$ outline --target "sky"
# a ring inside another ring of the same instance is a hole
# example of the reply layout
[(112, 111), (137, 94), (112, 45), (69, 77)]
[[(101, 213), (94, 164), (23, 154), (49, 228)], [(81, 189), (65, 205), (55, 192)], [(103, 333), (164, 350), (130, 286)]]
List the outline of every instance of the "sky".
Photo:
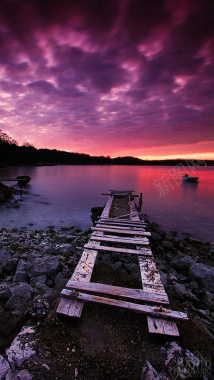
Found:
[(63, 150), (93, 155), (132, 156), (149, 159), (198, 157), (202, 159), (214, 159), (214, 0), (29, 0), (0, 0), (0, 130), (16, 140), (20, 144), (29, 143), (36, 147)]

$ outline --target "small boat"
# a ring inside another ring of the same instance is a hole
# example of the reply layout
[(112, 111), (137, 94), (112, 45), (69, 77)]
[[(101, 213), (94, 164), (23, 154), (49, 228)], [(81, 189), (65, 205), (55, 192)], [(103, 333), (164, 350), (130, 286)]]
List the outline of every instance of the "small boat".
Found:
[(183, 181), (193, 182), (197, 182), (199, 178), (200, 177), (190, 176), (187, 174), (186, 173), (183, 177)]
[(18, 185), (20, 185), (24, 186), (30, 182), (31, 178), (30, 176), (20, 176), (16, 177)]

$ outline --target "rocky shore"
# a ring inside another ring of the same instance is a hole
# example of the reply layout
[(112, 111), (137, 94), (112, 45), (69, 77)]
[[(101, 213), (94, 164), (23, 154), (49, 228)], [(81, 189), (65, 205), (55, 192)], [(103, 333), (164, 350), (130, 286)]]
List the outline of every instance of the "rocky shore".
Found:
[[(59, 230), (36, 230), (0, 229), (0, 274), (1, 278), (0, 293), (0, 380), (61, 379), (141, 379), (171, 379), (170, 366), (165, 364), (177, 355), (183, 358), (183, 366), (174, 378), (179, 379), (188, 379), (188, 371), (184, 371), (184, 357), (188, 358), (189, 362), (197, 363), (198, 378), (211, 378), (211, 362), (214, 356), (214, 328), (213, 324), (214, 312), (214, 244), (205, 244), (189, 237), (179, 241), (173, 233), (168, 237), (158, 224), (150, 223), (148, 229), (152, 233), (150, 244), (164, 285), (170, 299), (171, 308), (189, 313), (189, 321), (177, 323), (181, 334), (179, 344), (164, 340), (160, 336), (154, 338), (146, 332), (146, 322), (142, 323), (142, 316), (110, 308), (87, 305), (83, 317), (78, 322), (62, 321), (57, 317), (55, 311), (58, 304), (61, 291), (72, 274), (81, 256), (83, 247), (88, 239), (90, 231), (82, 231), (71, 226), (64, 226)], [(136, 257), (114, 253), (112, 255), (99, 253), (95, 268), (94, 281), (110, 283), (114, 285), (140, 287), (140, 274)], [(118, 344), (115, 348), (114, 332), (121, 345), (119, 350), (121, 363), (114, 361), (118, 353)], [(102, 329), (106, 331), (105, 346), (98, 336), (103, 334)], [(122, 339), (123, 334), (134, 337), (128, 343)], [(191, 361), (188, 352), (199, 353), (199, 358), (193, 355)], [(121, 315), (125, 326), (120, 326)], [(123, 331), (127, 323), (127, 331)], [(70, 341), (66, 339), (70, 333)], [(206, 357), (206, 367), (204, 362)], [(99, 327), (100, 331), (95, 330)]]

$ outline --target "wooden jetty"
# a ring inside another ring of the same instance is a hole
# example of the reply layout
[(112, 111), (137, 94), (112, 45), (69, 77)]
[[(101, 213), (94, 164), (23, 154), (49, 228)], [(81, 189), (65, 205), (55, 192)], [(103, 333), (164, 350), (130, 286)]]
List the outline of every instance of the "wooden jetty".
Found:
[[(123, 191), (110, 190), (109, 197), (101, 216), (95, 227), (91, 228), (92, 232), (91, 236), (87, 244), (85, 244), (83, 253), (75, 270), (71, 278), (66, 284), (66, 288), (62, 290), (60, 302), (57, 309), (57, 313), (73, 317), (81, 317), (82, 310), (85, 302), (91, 302), (120, 307), (146, 314), (149, 332), (166, 335), (179, 336), (175, 320), (188, 320), (187, 314), (177, 311), (170, 310), (169, 301), (163, 285), (151, 250), (149, 246), (149, 240), (150, 232), (146, 232), (146, 224), (144, 220), (141, 220), (134, 201), (133, 190)], [(142, 289), (133, 289), (90, 282), (97, 255), (99, 251), (110, 254), (114, 252), (135, 255), (138, 259), (142, 282)], [(127, 197), (130, 213), (116, 218), (109, 218), (112, 203), (115, 197)], [(124, 244), (124, 248), (117, 247), (117, 243)], [(142, 205), (142, 195), (140, 204)]]

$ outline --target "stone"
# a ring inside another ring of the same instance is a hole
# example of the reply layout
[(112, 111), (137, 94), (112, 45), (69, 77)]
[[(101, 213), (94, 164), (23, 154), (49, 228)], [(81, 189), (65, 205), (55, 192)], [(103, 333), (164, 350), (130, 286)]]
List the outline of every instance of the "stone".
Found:
[(11, 262), (13, 267), (14, 267), (14, 265), (12, 261), (10, 253), (5, 249), (2, 249), (0, 252), (0, 269), (4, 269), (3, 270), (9, 265), (10, 265)]
[(192, 257), (179, 252), (176, 256), (176, 258), (171, 261), (172, 268), (173, 267), (180, 269), (188, 269), (195, 261)]
[(172, 342), (169, 344), (167, 344), (167, 357), (165, 361), (164, 367), (160, 375), (161, 380), (168, 376), (167, 378), (172, 379), (186, 380), (192, 374), (199, 369), (200, 364), (200, 360), (192, 353), (188, 350), (182, 349), (176, 342)]
[(36, 296), (33, 300), (31, 310), (30, 308), (30, 313), (34, 319), (38, 320), (43, 319), (48, 316), (49, 306), (48, 300), (40, 296)]
[(59, 261), (57, 257), (45, 256), (46, 257), (38, 258), (34, 259), (31, 263), (28, 263), (28, 275), (31, 277), (35, 277), (45, 275), (50, 275), (56, 273), (57, 269), (59, 265)]
[(27, 265), (26, 261), (25, 261), (22, 259), (20, 259), (17, 266), (15, 274), (13, 280), (15, 282), (25, 282), (27, 278)]
[(10, 369), (10, 366), (7, 360), (1, 355), (0, 356), (0, 380), (1, 380), (5, 377), (7, 373)]
[(133, 263), (127, 264), (128, 263), (124, 263), (124, 267), (129, 274), (132, 274), (138, 271), (139, 269), (137, 265)]
[(111, 265), (114, 270), (116, 271), (120, 268), (122, 267), (122, 263), (119, 261), (115, 262), (115, 263)]
[(10, 298), (12, 294), (10, 288), (9, 289), (8, 284), (4, 283), (0, 284), (0, 300), (6, 300)]
[(214, 268), (200, 263), (194, 263), (189, 269), (189, 274), (190, 278), (197, 281), (199, 285), (203, 287), (205, 290), (210, 291), (214, 291)]
[(146, 364), (144, 365), (143, 370), (141, 376), (141, 380), (160, 380), (160, 378), (157, 372), (152, 366), (150, 362), (146, 360)]
[(208, 291), (204, 291), (204, 293), (202, 299), (203, 302), (210, 307), (213, 307), (214, 303), (214, 294)]
[(10, 289), (12, 294), (10, 298), (8, 300), (5, 305), (5, 310), (10, 310), (18, 314), (25, 311), (29, 306), (31, 302), (31, 298), (30, 289), (29, 285), (25, 283), (19, 283), (21, 284), (11, 286)]
[(180, 295), (184, 295), (186, 291), (186, 289), (184, 285), (182, 284), (180, 284), (176, 282), (176, 283), (173, 284), (173, 287), (176, 292)]
[(30, 327), (23, 327), (21, 331), (13, 341), (10, 347), (6, 350), (6, 354), (8, 361), (13, 369), (14, 368), (18, 367), (20, 369), (24, 361), (28, 359), (37, 352), (33, 349), (34, 343), (32, 339), (31, 335), (35, 333), (34, 329)]
[(172, 249), (173, 249), (173, 245), (172, 242), (168, 241), (163, 241), (162, 244), (163, 247), (169, 249), (167, 250)]
[(24, 369), (20, 371), (17, 376), (18, 376), (18, 379), (23, 380), (31, 380), (33, 379), (33, 375), (32, 375), (25, 369)]

